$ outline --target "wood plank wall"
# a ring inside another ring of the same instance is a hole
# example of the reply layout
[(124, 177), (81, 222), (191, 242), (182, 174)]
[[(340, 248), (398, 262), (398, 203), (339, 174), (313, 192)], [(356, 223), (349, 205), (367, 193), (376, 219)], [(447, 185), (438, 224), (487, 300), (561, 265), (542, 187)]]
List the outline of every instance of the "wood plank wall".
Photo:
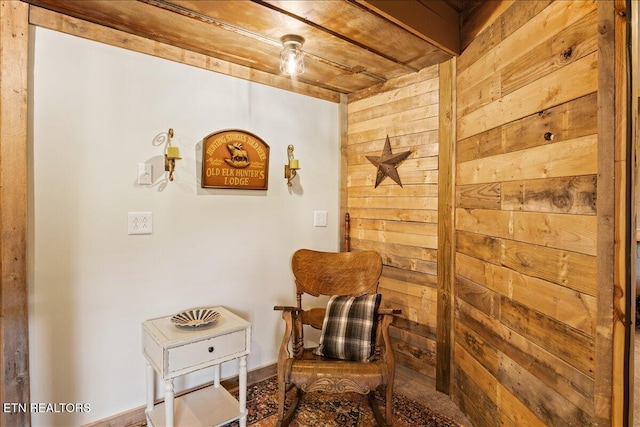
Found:
[[(348, 102), (346, 145), (348, 171), (346, 187), (347, 209), (351, 219), (351, 250), (377, 250), (383, 258), (384, 267), (380, 285), (384, 306), (403, 309), (402, 318), (395, 321), (391, 329), (397, 362), (435, 379), (436, 329), (438, 202), (438, 131), (439, 87), (438, 65), (409, 76), (389, 81), (377, 87), (349, 95)], [(411, 150), (411, 155), (397, 168), (403, 187), (387, 178), (375, 189), (376, 168), (365, 156), (380, 156), (388, 134), (393, 154)]]
[(469, 43), (457, 61), (457, 95), (455, 317), (453, 398), (477, 426), (566, 425), (592, 425), (596, 417), (594, 401), (596, 354), (598, 239), (597, 218), (598, 130), (598, 24), (597, 1), (567, 1), (489, 2), (504, 5), (489, 24), (468, 26), (478, 33), (461, 37)]
[[(28, 78), (29, 74), (28, 51), (29, 46), (28, 5), (20, 2), (2, 0), (0, 5), (0, 231), (2, 238), (0, 247), (0, 364), (2, 371), (0, 378), (0, 402), (29, 402), (28, 336), (27, 231), (27, 191), (28, 169), (27, 165), (28, 137)], [(30, 426), (30, 412), (1, 411), (0, 416), (0, 426)]]

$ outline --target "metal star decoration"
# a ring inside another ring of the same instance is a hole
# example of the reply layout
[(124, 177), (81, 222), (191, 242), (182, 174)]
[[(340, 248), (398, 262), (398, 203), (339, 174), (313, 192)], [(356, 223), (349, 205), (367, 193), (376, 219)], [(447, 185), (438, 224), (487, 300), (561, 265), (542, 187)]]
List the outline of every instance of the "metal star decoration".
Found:
[(369, 161), (374, 165), (377, 166), (376, 180), (374, 188), (375, 188), (388, 176), (394, 181), (402, 187), (401, 181), (397, 171), (397, 165), (407, 158), (411, 153), (411, 151), (407, 151), (399, 154), (393, 154), (391, 151), (390, 141), (388, 135), (387, 136), (383, 151), (381, 156), (366, 156)]

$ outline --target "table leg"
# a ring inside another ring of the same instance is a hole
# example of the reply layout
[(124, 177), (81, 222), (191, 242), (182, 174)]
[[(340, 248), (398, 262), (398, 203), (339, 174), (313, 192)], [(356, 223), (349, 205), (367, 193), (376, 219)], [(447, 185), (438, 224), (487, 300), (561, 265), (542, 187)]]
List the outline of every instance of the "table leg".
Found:
[(147, 403), (146, 410), (147, 414), (151, 412), (154, 406), (155, 392), (155, 372), (152, 366), (147, 363), (146, 369), (147, 391)]
[(214, 384), (215, 388), (219, 388), (220, 386), (221, 366), (219, 363), (218, 365), (214, 365)]
[(174, 423), (174, 388), (173, 379), (167, 379), (165, 382), (165, 411), (166, 427), (173, 427)]
[(242, 356), (239, 360), (239, 410), (241, 415), (239, 421), (240, 427), (246, 427), (247, 416), (246, 403), (247, 381), (247, 365), (246, 356)]

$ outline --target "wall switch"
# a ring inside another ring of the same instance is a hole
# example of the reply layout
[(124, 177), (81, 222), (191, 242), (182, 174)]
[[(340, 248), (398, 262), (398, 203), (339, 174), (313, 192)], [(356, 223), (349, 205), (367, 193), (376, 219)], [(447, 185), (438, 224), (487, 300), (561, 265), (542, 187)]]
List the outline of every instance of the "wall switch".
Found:
[(138, 163), (138, 185), (151, 185), (153, 180), (153, 165), (145, 163)]
[(317, 227), (326, 227), (327, 225), (327, 211), (314, 211), (314, 226)]
[(128, 212), (128, 234), (152, 234), (152, 212)]

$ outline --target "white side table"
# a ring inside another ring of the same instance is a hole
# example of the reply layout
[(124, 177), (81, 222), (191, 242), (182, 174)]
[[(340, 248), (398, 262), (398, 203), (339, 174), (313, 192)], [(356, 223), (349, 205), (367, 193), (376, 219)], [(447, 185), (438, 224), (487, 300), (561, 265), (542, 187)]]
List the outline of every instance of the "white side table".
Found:
[[(250, 351), (251, 333), (251, 324), (222, 307), (215, 307), (221, 316), (213, 325), (195, 328), (178, 328), (170, 320), (172, 316), (148, 320), (142, 323), (142, 349), (147, 362), (147, 421), (150, 426), (216, 426), (238, 419), (241, 427), (246, 427), (246, 388), (247, 374), (246, 357)], [(214, 367), (214, 384), (174, 399), (173, 379), (179, 376), (212, 366)], [(220, 386), (220, 364), (235, 359), (239, 361), (239, 396), (237, 401), (225, 388)], [(165, 381), (165, 402), (154, 406), (155, 391), (155, 373)]]

